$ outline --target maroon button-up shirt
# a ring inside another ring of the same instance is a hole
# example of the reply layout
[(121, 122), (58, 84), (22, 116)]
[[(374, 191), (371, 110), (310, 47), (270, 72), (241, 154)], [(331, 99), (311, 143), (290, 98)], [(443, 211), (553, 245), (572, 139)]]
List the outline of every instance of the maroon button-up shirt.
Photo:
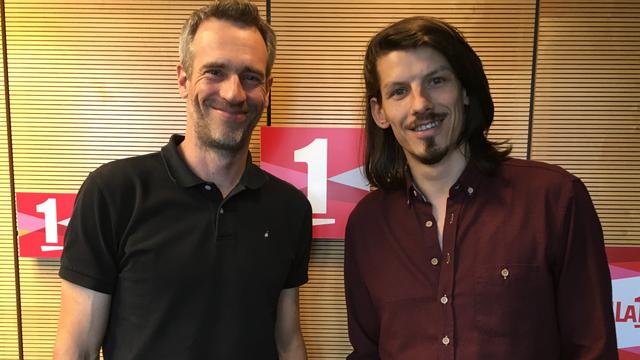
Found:
[(556, 166), (530, 161), (510, 159), (501, 164), (495, 176), (485, 176), (471, 163), (450, 190), (443, 234), (443, 249), (438, 245), (436, 220), (429, 202), (412, 186), (396, 191), (375, 191), (367, 195), (354, 210), (348, 222), (345, 243), (345, 283), (350, 339), (355, 351), (347, 359), (483, 359), (528, 360), (617, 359), (616, 339), (611, 302), (611, 286), (601, 227), (587, 190), (579, 179)]

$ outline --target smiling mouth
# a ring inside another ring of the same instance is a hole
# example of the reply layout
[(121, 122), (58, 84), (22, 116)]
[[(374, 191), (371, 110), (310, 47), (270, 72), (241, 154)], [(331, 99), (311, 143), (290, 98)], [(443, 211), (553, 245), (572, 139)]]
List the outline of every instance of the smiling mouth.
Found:
[[(442, 113), (429, 114), (425, 119), (418, 120), (412, 130), (416, 132), (426, 131), (437, 127), (443, 122), (446, 117), (446, 114)], [(427, 120), (426, 122), (423, 120)]]
[(217, 111), (217, 112), (225, 115), (226, 117), (235, 118), (245, 117), (248, 113), (244, 111), (240, 111), (228, 109), (215, 108), (214, 106), (213, 110)]

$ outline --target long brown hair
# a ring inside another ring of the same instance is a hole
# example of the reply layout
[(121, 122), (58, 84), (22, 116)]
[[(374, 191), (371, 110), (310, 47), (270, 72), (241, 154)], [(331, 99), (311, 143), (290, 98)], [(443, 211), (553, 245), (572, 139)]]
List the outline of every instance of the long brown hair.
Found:
[(501, 161), (507, 157), (512, 148), (499, 149), (500, 144), (488, 141), (487, 134), (494, 117), (494, 107), (487, 79), (480, 59), (459, 31), (453, 26), (435, 18), (425, 17), (411, 17), (392, 24), (375, 35), (370, 41), (366, 52), (364, 66), (365, 96), (364, 101), (366, 110), (365, 131), (366, 140), (365, 160), (365, 173), (371, 185), (384, 189), (398, 188), (405, 185), (407, 173), (407, 161), (402, 148), (395, 138), (391, 128), (383, 129), (377, 126), (373, 118), (369, 99), (375, 98), (382, 103), (377, 64), (378, 59), (392, 51), (412, 49), (423, 47), (430, 47), (438, 51), (447, 59), (469, 98), (469, 105), (465, 107), (465, 117), (463, 128), (457, 141), (457, 145), (468, 144), (471, 161), (475, 162), (482, 171), (491, 173)]

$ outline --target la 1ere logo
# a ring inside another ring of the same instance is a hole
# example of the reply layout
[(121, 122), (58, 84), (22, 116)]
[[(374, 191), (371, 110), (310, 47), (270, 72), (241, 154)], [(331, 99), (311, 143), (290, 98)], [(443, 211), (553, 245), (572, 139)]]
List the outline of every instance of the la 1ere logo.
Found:
[(286, 127), (261, 127), (261, 168), (270, 173), (290, 183), (307, 195), (313, 209), (313, 238), (343, 239), (347, 219), (357, 202), (369, 192), (369, 185), (364, 177), (360, 144), (362, 137), (362, 128), (308, 128)]
[(613, 308), (620, 359), (625, 360), (640, 360), (640, 247), (630, 247), (608, 246), (606, 250), (612, 279)]

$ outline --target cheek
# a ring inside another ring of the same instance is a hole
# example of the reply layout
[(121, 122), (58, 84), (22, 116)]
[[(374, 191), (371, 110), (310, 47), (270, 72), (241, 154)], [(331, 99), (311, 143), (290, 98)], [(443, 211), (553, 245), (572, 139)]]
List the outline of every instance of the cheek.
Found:
[(262, 105), (266, 104), (267, 100), (267, 94), (266, 90), (262, 87), (257, 87), (259, 88), (252, 89), (246, 92), (248, 102), (258, 105)]

